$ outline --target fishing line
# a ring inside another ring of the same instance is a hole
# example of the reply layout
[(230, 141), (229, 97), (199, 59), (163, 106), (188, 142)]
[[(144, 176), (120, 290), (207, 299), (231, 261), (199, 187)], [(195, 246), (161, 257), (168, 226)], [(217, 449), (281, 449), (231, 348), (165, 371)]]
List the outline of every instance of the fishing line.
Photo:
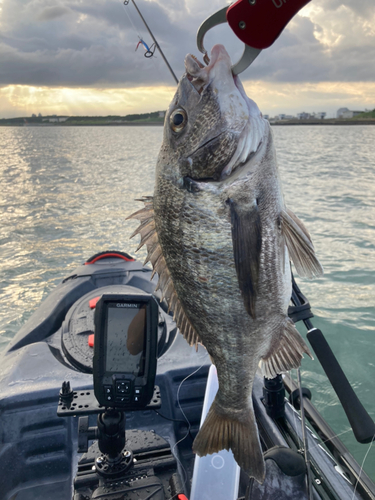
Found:
[(133, 22), (128, 11), (127, 7), (129, 3), (129, 0), (124, 0), (126, 1), (122, 2), (123, 7), (129, 20), (137, 34), (140, 39), (142, 39), (142, 38), (139, 32)]
[(156, 48), (156, 46), (154, 42), (149, 48), (144, 41), (144, 39), (136, 27), (131, 17), (127, 7), (130, 1), (131, 0), (124, 0), (122, 3), (123, 7), (128, 18), (135, 32), (137, 33), (139, 40), (136, 50), (137, 50), (140, 43), (144, 46), (145, 50), (145, 57), (148, 58), (152, 58), (154, 55)]
[[(349, 432), (352, 432), (352, 430), (351, 428), (347, 429), (347, 430), (340, 433), (336, 434), (330, 438), (324, 439), (320, 438), (323, 444), (333, 440), (334, 439), (345, 434)], [(320, 443), (311, 447), (310, 450), (312, 450), (315, 448), (320, 446)]]
[[(158, 415), (164, 419), (168, 420), (169, 421), (183, 423), (185, 424), (186, 422), (183, 420), (179, 419), (175, 419), (167, 417), (156, 410), (154, 409), (153, 411)], [(191, 439), (193, 440), (193, 437), (189, 429), (189, 434)]]
[[(337, 437), (341, 436), (347, 433), (352, 432), (352, 428), (350, 428), (337, 434), (335, 434), (331, 437), (326, 439), (319, 438), (323, 444), (333, 440)], [(293, 415), (294, 427), (297, 428), (297, 424), (296, 415), (297, 411), (293, 411), (292, 414)], [(310, 451), (322, 445), (319, 443), (309, 447)], [(298, 384), (294, 381), (293, 376), (294, 369), (293, 368), (290, 372), (290, 376), (292, 379), (296, 384), (296, 385)], [(301, 445), (302, 442), (297, 433), (296, 436)]]
[[(292, 404), (293, 411), (292, 412), (294, 424), (294, 427), (297, 431), (297, 422), (296, 415), (297, 411)], [(299, 449), (300, 448), (302, 448), (303, 444), (302, 445), (302, 441), (297, 432), (296, 431), (296, 435), (298, 442)], [(294, 369), (293, 368), (290, 372), (290, 375), (293, 381), (297, 386), (298, 384), (293, 379), (293, 373)]]
[(301, 423), (304, 457), (306, 465), (308, 494), (308, 499), (313, 500), (312, 483), (311, 469), (309, 448), (308, 443), (308, 437), (306, 431), (307, 428), (305, 419), (304, 406), (300, 368), (297, 368), (297, 373), (298, 385), (300, 400)]
[(202, 365), (195, 370), (190, 374), (183, 379), (180, 384), (177, 391), (177, 400), (178, 406), (185, 420), (188, 425), (188, 428), (186, 434), (180, 440), (175, 443), (172, 449), (172, 452), (179, 464), (184, 473), (183, 485), (185, 485), (187, 482), (188, 477), (187, 472), (182, 463), (179, 459), (175, 453), (175, 449), (180, 443), (186, 439), (186, 438), (190, 433), (191, 425), (186, 415), (181, 406), (179, 396), (180, 390), (183, 383), (189, 378), (194, 375), (204, 366), (205, 362), (203, 362)]
[(355, 498), (355, 495), (360, 478), (363, 470), (364, 464), (370, 451), (375, 439), (375, 433), (369, 445), (369, 447), (365, 455), (361, 465), (360, 470), (355, 486), (353, 493), (352, 500), (356, 499)]
[[(373, 444), (374, 444), (375, 440), (375, 434), (370, 443), (367, 451), (363, 459), (362, 463), (360, 467), (360, 471), (356, 480), (352, 498), (351, 500), (355, 500), (355, 496), (356, 492), (360, 479), (364, 466), (366, 460)], [(336, 434), (330, 438), (324, 439), (320, 438), (323, 444), (327, 443), (327, 442), (332, 440), (349, 432), (353, 432), (351, 428), (350, 428), (340, 433)], [(296, 412), (292, 411), (293, 415), (294, 424), (295, 428), (297, 428)], [(309, 446), (309, 452), (315, 448), (316, 448), (322, 445), (319, 443), (313, 446)], [(291, 370), (290, 375), (293, 380), (292, 374), (293, 370)], [(300, 440), (299, 436), (297, 435), (298, 440)], [(298, 377), (298, 370), (297, 375)]]

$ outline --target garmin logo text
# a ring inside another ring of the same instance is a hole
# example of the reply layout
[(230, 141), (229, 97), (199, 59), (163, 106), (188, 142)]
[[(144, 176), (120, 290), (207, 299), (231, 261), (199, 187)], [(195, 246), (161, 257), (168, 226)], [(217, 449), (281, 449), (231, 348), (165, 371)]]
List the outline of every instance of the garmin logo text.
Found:
[(285, 4), (287, 0), (272, 0), (272, 1), (276, 8), (279, 8), (283, 6), (283, 4)]
[(139, 304), (123, 303), (118, 303), (117, 302), (116, 307), (127, 308), (139, 308)]

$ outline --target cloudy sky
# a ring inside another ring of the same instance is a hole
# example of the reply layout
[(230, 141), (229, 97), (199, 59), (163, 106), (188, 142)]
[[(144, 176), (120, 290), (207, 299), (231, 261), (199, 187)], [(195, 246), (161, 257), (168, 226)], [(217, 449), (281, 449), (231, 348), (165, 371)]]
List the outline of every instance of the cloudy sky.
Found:
[[(139, 113), (166, 109), (175, 91), (175, 84), (159, 53), (150, 59), (146, 59), (141, 48), (135, 51), (139, 35), (150, 45), (152, 41), (131, 3), (125, 7), (122, 0), (0, 0), (0, 118), (31, 115), (31, 113), (76, 115), (98, 115)], [(241, 76), (248, 94), (256, 101), (263, 112), (272, 115), (282, 112), (292, 114), (302, 111), (325, 111), (332, 117), (340, 106), (352, 109), (375, 109), (375, 0), (312, 0), (292, 21), (272, 47), (262, 52), (254, 63)], [(184, 56), (189, 52), (199, 55), (195, 40), (197, 28), (206, 17), (228, 3), (224, 0), (135, 0), (178, 77), (182, 76)], [(205, 44), (207, 48), (216, 43), (224, 43), (234, 60), (239, 58), (243, 46), (235, 37), (227, 25), (213, 29), (206, 37)]]

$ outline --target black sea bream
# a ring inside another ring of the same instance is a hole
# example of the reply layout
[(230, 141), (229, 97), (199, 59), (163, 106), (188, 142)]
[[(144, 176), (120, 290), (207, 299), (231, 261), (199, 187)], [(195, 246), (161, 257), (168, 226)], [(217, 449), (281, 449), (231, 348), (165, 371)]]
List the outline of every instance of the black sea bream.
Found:
[(247, 97), (238, 77), (232, 75), (230, 58), (223, 46), (217, 44), (212, 50), (210, 66), (205, 67), (189, 54), (185, 60), (186, 72), (181, 79), (165, 120), (163, 144), (158, 158), (154, 196), (142, 199), (146, 206), (131, 217), (141, 220), (141, 225), (134, 234), (141, 234), (141, 245), (147, 244), (148, 257), (159, 276), (159, 287), (172, 310), (179, 329), (190, 344), (203, 343), (217, 368), (219, 389), (206, 419), (193, 444), (194, 451), (200, 456), (230, 448), (238, 464), (251, 476), (260, 482), (264, 480), (265, 468), (254, 415), (251, 395), (254, 377), (259, 365), (267, 378), (299, 366), (304, 352), (310, 355), (309, 349), (286, 314), (292, 291), (290, 258), (300, 276), (310, 277), (322, 274), (322, 268), (315, 255), (310, 237), (304, 225), (284, 204), (271, 129), (254, 102)]

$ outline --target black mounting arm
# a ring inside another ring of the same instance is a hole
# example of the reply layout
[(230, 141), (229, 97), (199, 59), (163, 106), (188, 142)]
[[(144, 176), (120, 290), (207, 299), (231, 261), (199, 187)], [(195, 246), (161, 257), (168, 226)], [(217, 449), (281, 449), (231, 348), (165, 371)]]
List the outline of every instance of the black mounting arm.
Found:
[[(302, 319), (308, 331), (307, 337), (332, 386), (336, 393), (345, 412), (353, 431), (356, 440), (361, 443), (369, 443), (374, 439), (375, 433), (375, 423), (359, 400), (320, 329), (314, 328), (309, 318), (313, 317), (308, 302), (301, 292), (293, 277), (292, 278), (293, 287), (292, 300), (294, 307), (290, 308), (292, 313), (290, 316), (294, 322)], [(303, 316), (296, 319), (298, 315)]]

